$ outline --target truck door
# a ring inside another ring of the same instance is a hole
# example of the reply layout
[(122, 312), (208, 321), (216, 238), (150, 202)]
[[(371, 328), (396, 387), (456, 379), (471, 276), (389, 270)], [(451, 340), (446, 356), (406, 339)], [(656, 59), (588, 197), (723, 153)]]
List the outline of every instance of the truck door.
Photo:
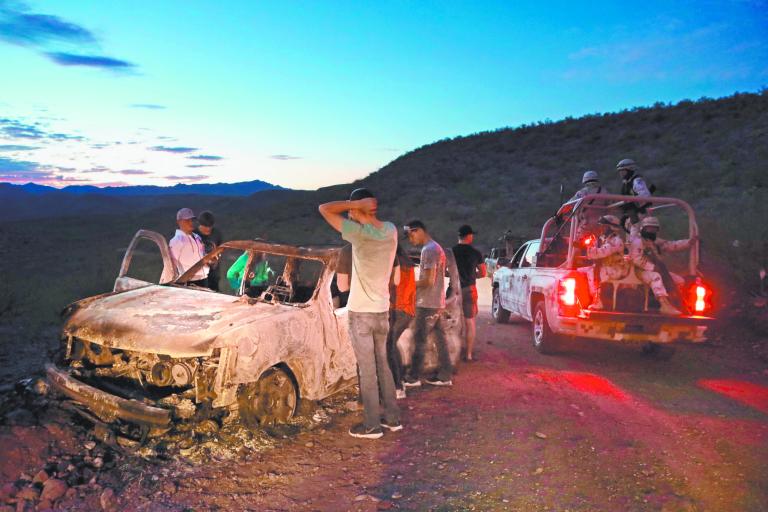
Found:
[(520, 267), (516, 270), (517, 278), (515, 281), (515, 288), (514, 292), (515, 302), (515, 313), (521, 316), (525, 316), (525, 311), (528, 307), (529, 301), (531, 282), (536, 265), (536, 257), (539, 247), (539, 241), (535, 241), (528, 244), (520, 263)]
[(167, 242), (163, 236), (153, 231), (145, 230), (139, 230), (134, 236), (127, 249), (122, 262), (119, 273), (115, 281), (114, 291), (123, 291), (150, 285), (167, 283), (175, 280), (178, 276), (171, 259)]
[(518, 309), (517, 303), (518, 296), (520, 265), (525, 254), (529, 244), (525, 244), (516, 252), (509, 266), (509, 270), (504, 272), (504, 276), (500, 283), (502, 303), (502, 307), (515, 314)]

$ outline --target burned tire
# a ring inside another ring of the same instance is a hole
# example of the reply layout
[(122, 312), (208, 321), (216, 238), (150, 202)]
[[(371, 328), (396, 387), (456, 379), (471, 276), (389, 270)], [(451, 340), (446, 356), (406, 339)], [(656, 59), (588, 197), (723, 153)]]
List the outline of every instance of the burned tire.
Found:
[(557, 334), (553, 333), (548, 323), (546, 314), (545, 303), (543, 300), (536, 303), (534, 310), (532, 326), (533, 344), (537, 351), (543, 354), (553, 354), (558, 350), (561, 339)]
[(656, 360), (666, 361), (672, 358), (676, 351), (674, 346), (649, 342), (642, 346), (642, 352), (643, 354)]
[(280, 368), (274, 367), (264, 373), (257, 382), (241, 386), (238, 395), (238, 404), (241, 421), (250, 428), (261, 428), (278, 424), (285, 423), (293, 417), (296, 411), (298, 402), (298, 393), (294, 381), (286, 371)]
[(500, 304), (499, 289), (497, 288), (493, 288), (492, 295), (492, 300), (491, 311), (493, 320), (497, 323), (508, 323), (510, 316), (510, 312), (504, 309)]

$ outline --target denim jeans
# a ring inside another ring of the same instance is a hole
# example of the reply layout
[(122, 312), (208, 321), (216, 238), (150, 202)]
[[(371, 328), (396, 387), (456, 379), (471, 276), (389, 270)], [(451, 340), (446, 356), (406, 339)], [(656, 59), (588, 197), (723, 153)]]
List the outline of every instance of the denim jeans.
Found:
[(393, 377), (396, 389), (402, 389), (403, 371), (402, 357), (397, 347), (397, 341), (410, 324), (411, 320), (415, 318), (404, 311), (396, 309), (391, 309), (390, 313), (389, 334), (387, 344), (387, 355), (389, 364)]
[(453, 369), (448, 350), (443, 322), (441, 318), (442, 309), (424, 308), (416, 307), (414, 339), (415, 343), (415, 349), (410, 372), (412, 379), (419, 379), (421, 373), (428, 336), (431, 332), (435, 331), (435, 342), (438, 354), (439, 367), (437, 377), (439, 380), (446, 381), (451, 379), (453, 374)]
[(367, 428), (379, 427), (382, 417), (389, 423), (399, 422), (399, 409), (396, 403), (394, 382), (387, 358), (387, 341), (389, 326), (387, 312), (377, 313), (362, 313), (349, 311), (348, 315), (349, 323), (349, 333), (354, 352), (358, 363), (360, 391), (362, 396), (364, 413), (364, 423)]

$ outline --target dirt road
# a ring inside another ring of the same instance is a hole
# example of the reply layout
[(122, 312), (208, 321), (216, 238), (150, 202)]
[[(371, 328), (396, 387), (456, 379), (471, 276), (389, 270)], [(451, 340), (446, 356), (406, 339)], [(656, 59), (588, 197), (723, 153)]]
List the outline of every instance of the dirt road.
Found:
[[(217, 439), (191, 459), (180, 454), (147, 460), (125, 455), (110, 470), (97, 473), (98, 481), (83, 485), (57, 502), (57, 507), (79, 509), (98, 507), (100, 493), (108, 486), (116, 491), (119, 510), (406, 510), (615, 511), (764, 511), (768, 503), (768, 379), (766, 365), (729, 346), (727, 338), (706, 346), (682, 347), (669, 362), (642, 357), (638, 348), (575, 341), (564, 354), (541, 356), (531, 347), (529, 324), (492, 325), (485, 307), (479, 319), (479, 362), (461, 365), (453, 388), (423, 388), (412, 391), (402, 403), (404, 430), (377, 441), (354, 440), (345, 433), (359, 415), (344, 406), (352, 395), (319, 406), (312, 418), (278, 434), (265, 444), (227, 456), (216, 450)], [(77, 447), (60, 446), (71, 427), (61, 425), (48, 450), (63, 452)], [(0, 440), (18, 439), (26, 427), (2, 427)], [(44, 428), (31, 426), (50, 437), (52, 419), (41, 418)]]

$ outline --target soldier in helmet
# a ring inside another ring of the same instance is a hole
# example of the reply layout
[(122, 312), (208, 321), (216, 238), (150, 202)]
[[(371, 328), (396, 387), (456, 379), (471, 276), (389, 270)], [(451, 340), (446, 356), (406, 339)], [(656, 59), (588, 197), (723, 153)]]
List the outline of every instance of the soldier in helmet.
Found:
[(669, 298), (670, 294), (679, 299), (678, 287), (685, 283), (682, 277), (669, 271), (660, 256), (666, 252), (677, 252), (686, 250), (695, 242), (696, 238), (674, 241), (669, 241), (656, 237), (660, 229), (660, 224), (657, 218), (649, 216), (640, 221), (640, 229), (633, 232), (630, 236), (630, 258), (636, 269), (638, 277), (651, 288), (661, 307), (660, 311), (664, 314), (678, 315), (682, 312), (671, 304)]
[[(577, 236), (579, 240), (588, 234), (594, 232), (597, 227), (597, 221), (600, 215), (599, 210), (584, 207), (589, 205), (583, 205), (578, 213), (578, 218), (579, 226)], [(575, 193), (575, 195), (568, 202), (577, 200), (589, 195), (606, 193), (600, 183), (599, 177), (597, 172), (593, 170), (588, 170), (584, 172), (582, 180), (583, 187)], [(590, 206), (595, 203), (596, 199), (592, 199), (588, 202)], [(600, 201), (598, 205), (605, 204), (605, 201)]]
[(603, 230), (597, 245), (587, 248), (587, 258), (595, 262), (592, 275), (588, 275), (594, 299), (589, 309), (596, 310), (604, 309), (599, 291), (599, 283), (609, 280), (620, 280), (627, 276), (630, 270), (630, 264), (624, 257), (625, 250), (624, 231), (618, 218), (613, 215), (604, 215), (598, 219), (598, 224)]
[(569, 201), (573, 201), (584, 197), (590, 194), (598, 194), (603, 193), (603, 189), (600, 183), (599, 177), (597, 172), (593, 170), (586, 170), (583, 175), (582, 181), (583, 187), (575, 193), (575, 194)]
[[(635, 161), (631, 159), (623, 159), (617, 163), (616, 169), (622, 180), (621, 195), (626, 195), (640, 197), (650, 197), (656, 188), (652, 185), (648, 186), (645, 180), (641, 175), (637, 174), (637, 165)], [(647, 215), (647, 204), (633, 203), (624, 204), (623, 210), (633, 225), (638, 223), (641, 219)]]

